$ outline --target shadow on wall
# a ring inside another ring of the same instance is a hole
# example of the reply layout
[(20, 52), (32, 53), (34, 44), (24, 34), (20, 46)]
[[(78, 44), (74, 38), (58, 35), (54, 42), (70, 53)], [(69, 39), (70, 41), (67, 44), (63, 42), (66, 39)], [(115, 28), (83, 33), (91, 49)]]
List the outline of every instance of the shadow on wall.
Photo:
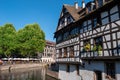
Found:
[(59, 65), (56, 63), (51, 63), (51, 65), (50, 69), (53, 71), (54, 71), (58, 72), (59, 70)]

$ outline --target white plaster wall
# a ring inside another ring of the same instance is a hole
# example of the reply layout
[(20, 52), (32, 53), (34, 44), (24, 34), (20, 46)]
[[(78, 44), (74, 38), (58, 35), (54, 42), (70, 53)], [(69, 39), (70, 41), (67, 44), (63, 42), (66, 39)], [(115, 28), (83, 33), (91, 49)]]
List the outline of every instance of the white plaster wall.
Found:
[(63, 64), (59, 64), (59, 79), (64, 80), (66, 77), (67, 76), (66, 71), (66, 66)]
[(83, 80), (94, 80), (94, 70), (98, 70), (103, 72), (102, 74), (103, 78), (103, 80), (106, 80), (104, 78), (104, 63), (103, 62), (99, 62), (95, 61), (97, 62), (91, 62), (91, 64), (87, 64), (89, 63), (85, 62), (85, 67), (83, 68), (84, 67), (80, 67), (80, 76), (82, 76)]
[[(59, 64), (59, 79), (64, 80), (94, 80), (95, 74), (94, 76), (94, 71), (97, 70), (102, 72), (102, 80), (109, 80), (105, 78), (106, 74), (105, 71), (105, 67), (104, 62), (100, 61), (99, 62), (97, 61), (91, 61), (91, 62), (89, 65), (88, 62), (85, 62), (85, 67), (84, 68), (80, 66), (79, 72), (79, 76), (78, 74), (77, 76), (76, 67), (75, 65), (70, 65), (70, 72), (66, 72), (66, 65), (64, 64)], [(120, 62), (116, 62), (115, 65), (116, 63), (115, 68), (116, 66), (116, 72), (115, 70), (116, 74), (116, 80), (120, 80)]]
[(76, 67), (75, 65), (70, 65), (70, 72), (66, 72), (66, 65), (64, 64), (59, 64), (59, 79), (62, 80), (81, 80), (81, 78), (78, 74), (77, 76)]

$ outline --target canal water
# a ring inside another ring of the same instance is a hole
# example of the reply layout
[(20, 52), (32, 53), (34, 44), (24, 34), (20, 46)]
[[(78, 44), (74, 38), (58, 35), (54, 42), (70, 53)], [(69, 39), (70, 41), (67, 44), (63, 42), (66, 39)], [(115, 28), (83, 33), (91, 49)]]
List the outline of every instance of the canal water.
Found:
[(56, 79), (46, 75), (46, 69), (44, 68), (38, 68), (40, 69), (36, 68), (32, 68), (34, 69), (26, 69), (28, 70), (25, 69), (19, 70), (5, 71), (1, 71), (0, 74), (0, 80), (58, 80)]

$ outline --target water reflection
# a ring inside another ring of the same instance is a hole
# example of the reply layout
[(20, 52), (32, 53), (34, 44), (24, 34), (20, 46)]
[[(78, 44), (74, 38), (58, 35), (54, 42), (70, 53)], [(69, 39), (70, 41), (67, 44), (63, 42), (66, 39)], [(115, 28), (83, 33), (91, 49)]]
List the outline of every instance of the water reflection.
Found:
[(5, 71), (0, 72), (0, 80), (54, 80), (56, 79), (51, 79), (47, 76), (45, 76), (46, 70), (45, 68), (39, 68), (41, 69), (35, 68), (34, 69), (30, 69), (24, 70), (26, 69), (18, 70), (12, 70), (11, 72)]

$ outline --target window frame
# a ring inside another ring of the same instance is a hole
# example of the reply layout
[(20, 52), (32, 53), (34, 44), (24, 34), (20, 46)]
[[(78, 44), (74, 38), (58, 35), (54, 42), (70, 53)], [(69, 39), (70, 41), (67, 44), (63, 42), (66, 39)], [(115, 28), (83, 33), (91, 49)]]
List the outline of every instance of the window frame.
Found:
[[(113, 62), (106, 62), (105, 65), (106, 74), (105, 78), (111, 79), (109, 78), (116, 79), (116, 74), (115, 67), (115, 63)], [(113, 72), (113, 73), (112, 74), (112, 72)]]

